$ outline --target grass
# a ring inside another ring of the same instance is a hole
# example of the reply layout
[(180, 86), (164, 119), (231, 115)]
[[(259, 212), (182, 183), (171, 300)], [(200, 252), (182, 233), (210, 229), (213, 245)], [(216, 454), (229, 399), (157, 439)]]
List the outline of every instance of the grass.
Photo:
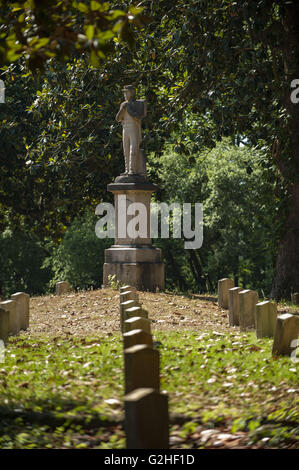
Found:
[[(161, 355), (161, 390), (168, 392), (170, 411), (172, 415), (171, 440), (173, 447), (192, 448), (213, 447), (215, 440), (203, 440), (201, 432), (207, 430), (215, 430), (216, 436), (220, 436), (219, 431), (236, 436), (222, 445), (229, 447), (231, 442), (238, 442), (240, 447), (284, 447), (299, 448), (299, 429), (298, 366), (287, 357), (271, 358), (272, 339), (257, 340), (254, 334), (235, 331), (224, 333), (183, 330), (178, 331), (158, 331), (154, 333)], [(125, 448), (125, 437), (122, 425), (123, 413), (123, 355), (121, 338), (119, 334), (84, 338), (69, 336), (52, 338), (23, 336), (12, 338), (5, 352), (5, 361), (0, 366), (0, 448)], [(184, 415), (184, 419), (178, 419), (177, 414)]]
[(285, 445), (290, 442), (299, 444), (299, 423), (298, 368), (289, 358), (271, 358), (272, 339), (257, 340), (254, 333), (241, 334), (234, 332), (224, 335), (217, 333), (198, 334), (187, 332), (182, 335), (178, 333), (164, 338), (165, 345), (163, 353), (162, 385), (170, 393), (172, 409), (193, 417), (200, 416), (201, 421), (213, 426), (227, 423), (226, 429), (232, 432), (243, 430), (249, 431), (248, 443), (253, 444), (266, 437), (268, 446)]

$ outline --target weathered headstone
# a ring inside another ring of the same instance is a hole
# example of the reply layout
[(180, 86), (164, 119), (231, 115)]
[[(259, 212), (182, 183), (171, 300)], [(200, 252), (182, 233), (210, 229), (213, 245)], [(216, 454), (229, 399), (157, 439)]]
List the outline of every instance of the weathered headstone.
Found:
[(71, 287), (69, 283), (66, 281), (61, 281), (56, 283), (56, 295), (62, 295), (67, 293), (71, 291)]
[(258, 302), (258, 294), (256, 291), (248, 290), (243, 290), (238, 293), (239, 297), (239, 322), (241, 331), (244, 331), (250, 328), (255, 328), (256, 306)]
[(153, 388), (158, 391), (160, 391), (160, 364), (159, 351), (147, 345), (136, 345), (124, 350), (125, 388), (125, 395), (138, 388)]
[(282, 314), (277, 317), (277, 322), (275, 330), (272, 352), (273, 355), (285, 355), (290, 356), (293, 349), (291, 345), (292, 341), (297, 339), (299, 335), (299, 316), (295, 315), (287, 314)]
[(126, 332), (137, 329), (140, 329), (148, 333), (151, 333), (151, 321), (143, 317), (133, 317), (128, 319), (124, 322), (124, 332)]
[(238, 326), (239, 324), (239, 298), (238, 293), (244, 289), (240, 287), (234, 287), (230, 289), (229, 290), (229, 295), (228, 299), (229, 309), (229, 325), (232, 326)]
[(17, 302), (13, 300), (7, 300), (0, 303), (0, 308), (1, 308), (9, 312), (9, 334), (12, 335), (16, 335), (18, 334), (20, 330), (19, 317), (17, 310)]
[(292, 293), (291, 296), (291, 300), (293, 304), (298, 305), (299, 305), (299, 293)]
[(264, 301), (256, 304), (256, 332), (257, 338), (268, 337), (273, 337), (275, 330), (277, 318), (277, 308), (276, 303), (268, 301)]
[(125, 313), (127, 309), (134, 307), (140, 307), (140, 305), (138, 301), (136, 300), (128, 300), (128, 301), (120, 303), (120, 322), (121, 332), (125, 331), (124, 330)]
[(124, 349), (127, 349), (133, 346), (142, 344), (147, 345), (152, 347), (153, 345), (153, 339), (151, 334), (141, 329), (136, 329), (127, 332), (123, 334), (123, 343)]
[(140, 307), (140, 304), (137, 300), (133, 299), (131, 300), (130, 300), (120, 303), (120, 311), (121, 313), (128, 309), (129, 308), (136, 307)]
[(2, 340), (6, 345), (8, 341), (9, 331), (9, 311), (4, 309), (0, 307), (0, 340)]
[(163, 394), (151, 388), (139, 388), (124, 396), (125, 410), (125, 421), (126, 443), (127, 449), (169, 449), (169, 425), (168, 398), (166, 394)]
[(128, 291), (127, 291), (120, 293), (120, 303), (127, 302), (125, 301), (132, 300), (137, 300), (135, 301), (139, 302), (139, 297), (136, 291), (130, 291), (132, 290)]
[(219, 307), (224, 309), (228, 309), (228, 303), (229, 289), (230, 289), (234, 287), (234, 281), (228, 278), (224, 278), (218, 281), (218, 305)]
[(137, 291), (136, 287), (131, 286), (127, 285), (126, 286), (120, 287), (120, 294), (122, 294), (124, 292), (129, 291), (133, 291), (137, 292)]
[(27, 294), (23, 292), (19, 292), (12, 295), (11, 299), (17, 302), (17, 313), (19, 317), (19, 325), (21, 330), (27, 330), (29, 326), (29, 308), (30, 296)]
[(125, 308), (124, 320), (126, 320), (135, 316), (146, 318), (148, 318), (148, 311), (142, 307), (136, 306), (136, 307)]

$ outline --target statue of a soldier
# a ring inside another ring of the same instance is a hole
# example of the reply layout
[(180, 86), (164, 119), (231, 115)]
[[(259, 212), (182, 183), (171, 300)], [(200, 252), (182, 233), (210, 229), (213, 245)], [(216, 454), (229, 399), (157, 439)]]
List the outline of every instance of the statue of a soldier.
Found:
[(118, 113), (116, 117), (117, 121), (122, 123), (123, 129), (123, 149), (125, 160), (125, 174), (142, 174), (142, 175), (146, 174), (144, 157), (140, 147), (142, 139), (141, 126), (141, 121), (146, 115), (146, 100), (136, 100), (136, 90), (131, 84), (123, 88), (125, 100), (121, 105)]

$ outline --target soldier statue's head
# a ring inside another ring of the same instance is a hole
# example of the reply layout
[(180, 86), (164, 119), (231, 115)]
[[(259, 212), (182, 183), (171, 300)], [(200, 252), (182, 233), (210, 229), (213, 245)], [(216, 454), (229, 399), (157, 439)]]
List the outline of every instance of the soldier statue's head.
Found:
[(135, 100), (136, 92), (136, 91), (135, 87), (131, 85), (128, 85), (123, 88), (125, 98), (127, 101), (134, 100)]

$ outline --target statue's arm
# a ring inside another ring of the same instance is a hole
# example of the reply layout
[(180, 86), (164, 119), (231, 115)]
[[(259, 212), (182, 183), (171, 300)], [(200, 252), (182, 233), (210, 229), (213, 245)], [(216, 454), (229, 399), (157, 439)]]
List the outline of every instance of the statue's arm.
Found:
[(121, 122), (123, 120), (125, 113), (127, 102), (123, 102), (120, 107), (119, 111), (116, 116), (116, 121)]
[(131, 107), (129, 111), (130, 116), (131, 116), (136, 119), (140, 119), (140, 116), (138, 112)]
[(129, 114), (134, 118), (139, 120), (144, 118), (146, 115), (147, 113), (146, 102), (144, 99), (143, 104), (143, 109), (141, 113), (139, 108), (139, 110), (134, 109), (134, 108), (132, 105), (129, 110)]

